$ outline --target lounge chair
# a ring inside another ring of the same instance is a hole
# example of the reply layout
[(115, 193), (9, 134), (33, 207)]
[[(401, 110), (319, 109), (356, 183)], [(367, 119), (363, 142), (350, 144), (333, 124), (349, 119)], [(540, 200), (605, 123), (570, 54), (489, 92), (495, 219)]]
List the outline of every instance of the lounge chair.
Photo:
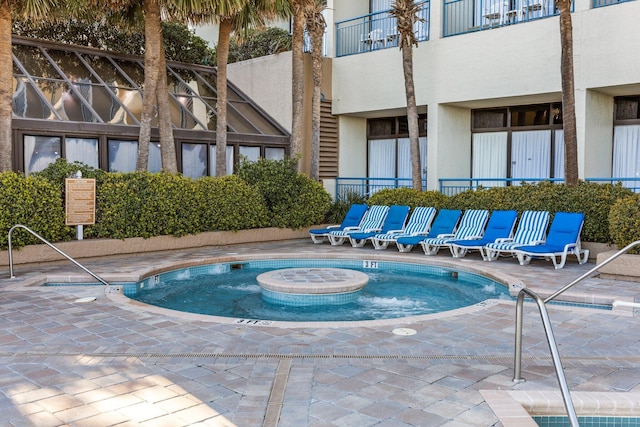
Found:
[(401, 237), (408, 237), (421, 235), (423, 236), (428, 233), (436, 213), (436, 209), (433, 207), (416, 207), (411, 214), (404, 229), (392, 230), (384, 234), (377, 234), (370, 239), (376, 250), (385, 250), (391, 242), (396, 242), (397, 239)]
[(425, 239), (420, 243), (426, 255), (435, 255), (443, 247), (448, 247), (450, 242), (455, 240), (474, 239), (479, 239), (482, 235), (489, 216), (489, 210), (466, 210), (463, 215), (459, 225), (455, 233), (439, 235), (438, 237)]
[(497, 210), (492, 212), (482, 238), (476, 239), (455, 240), (450, 242), (449, 247), (454, 258), (463, 258), (470, 250), (478, 250), (484, 260), (486, 256), (484, 246), (489, 243), (494, 243), (497, 239), (511, 238), (517, 218), (517, 212), (514, 210)]
[(437, 214), (427, 235), (421, 235), (401, 237), (396, 240), (396, 244), (400, 252), (410, 252), (413, 246), (420, 244), (423, 240), (445, 234), (450, 234), (454, 232), (462, 214), (461, 210), (454, 210), (442, 209)]
[(584, 221), (584, 214), (578, 213), (557, 212), (552, 221), (546, 241), (538, 244), (523, 246), (519, 247), (515, 253), (521, 265), (529, 264), (532, 258), (542, 258), (552, 261), (555, 269), (563, 268), (567, 259), (567, 255), (572, 254), (576, 256), (579, 264), (584, 264), (588, 259), (589, 251), (581, 248), (580, 236)]
[(353, 204), (349, 209), (342, 223), (338, 225), (332, 225), (325, 228), (308, 230), (314, 244), (324, 243), (323, 242), (330, 231), (337, 231), (359, 226), (368, 208), (367, 204)]
[(361, 223), (356, 227), (349, 227), (342, 230), (337, 230), (331, 231), (326, 235), (332, 245), (342, 245), (349, 236), (350, 233), (365, 232), (379, 232), (381, 228), (389, 210), (389, 206), (375, 205), (368, 209)]
[(392, 205), (389, 209), (388, 213), (384, 220), (382, 227), (379, 231), (359, 232), (349, 233), (349, 239), (352, 247), (363, 247), (368, 239), (369, 240), (380, 233), (387, 233), (393, 230), (403, 229), (409, 213), (410, 207), (403, 205)]
[(502, 254), (509, 254), (514, 255), (513, 251), (522, 246), (529, 245), (544, 239), (549, 221), (549, 212), (545, 211), (524, 211), (518, 223), (516, 231), (513, 238), (509, 238), (499, 239), (495, 242), (486, 244), (484, 248), (484, 260), (489, 261), (495, 260)]

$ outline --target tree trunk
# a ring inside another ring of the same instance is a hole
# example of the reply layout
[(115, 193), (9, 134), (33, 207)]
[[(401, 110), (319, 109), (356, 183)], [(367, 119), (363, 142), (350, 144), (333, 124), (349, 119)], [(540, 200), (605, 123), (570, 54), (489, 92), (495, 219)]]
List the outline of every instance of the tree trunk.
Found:
[(155, 114), (155, 108), (157, 104), (157, 88), (159, 75), (161, 44), (161, 29), (158, 25), (160, 22), (160, 9), (158, 0), (144, 0), (145, 28), (144, 93), (140, 127), (137, 164), (135, 169), (139, 171), (144, 171), (148, 170), (149, 146), (151, 138), (151, 124)]
[(216, 176), (220, 177), (227, 174), (226, 166), (227, 128), (227, 70), (230, 34), (232, 28), (230, 19), (224, 18), (220, 20), (217, 50), (217, 81), (216, 79), (217, 92), (216, 113), (217, 117), (216, 132)]
[[(158, 83), (156, 91), (158, 106), (158, 121), (161, 149), (162, 169), (171, 173), (178, 173), (177, 164), (176, 149), (173, 136), (173, 131), (167, 87), (166, 59), (164, 45), (162, 42), (160, 46), (161, 52), (158, 59), (160, 59), (159, 70)], [(162, 34), (159, 40), (163, 41)], [(160, 23), (160, 29), (162, 28)]]
[(562, 98), (563, 120), (565, 151), (565, 157), (564, 161), (565, 171), (565, 183), (568, 187), (578, 185), (577, 133), (576, 128), (574, 75), (573, 58), (572, 25), (570, 10), (571, 0), (556, 0), (556, 6), (560, 9), (560, 14), (561, 62)]
[(412, 45), (403, 46), (402, 53), (403, 68), (407, 105), (407, 116), (410, 145), (412, 180), (413, 189), (422, 190), (422, 178), (420, 160), (419, 133), (418, 114), (416, 102), (414, 82), (413, 78)]
[(0, 61), (2, 65), (0, 67), (0, 172), (12, 170), (13, 145), (12, 138), (12, 130), (11, 126), (12, 118), (13, 76), (13, 68), (11, 38), (11, 11), (9, 2), (0, 0)]
[[(303, 52), (304, 24), (305, 20), (304, 9), (302, 4), (303, 0), (293, 0), (294, 14), (292, 41), (292, 120), (291, 133), (290, 154), (291, 158), (299, 160), (302, 151), (303, 135), (303, 112), (304, 89)], [(303, 162), (299, 162), (298, 167), (300, 171)]]
[(319, 182), (320, 146), (321, 105), (322, 91), (322, 81), (323, 71), (322, 67), (323, 63), (322, 52), (322, 40), (324, 32), (324, 26), (319, 25), (310, 30), (311, 41), (313, 73), (312, 117), (312, 128), (310, 170), (310, 177)]

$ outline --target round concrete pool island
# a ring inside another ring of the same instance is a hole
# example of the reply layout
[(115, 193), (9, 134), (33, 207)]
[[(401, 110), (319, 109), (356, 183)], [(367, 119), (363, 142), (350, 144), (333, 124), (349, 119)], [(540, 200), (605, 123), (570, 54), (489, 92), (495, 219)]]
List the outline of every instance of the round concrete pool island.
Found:
[(271, 303), (298, 306), (305, 306), (323, 304), (346, 304), (356, 300), (359, 292), (369, 281), (368, 275), (358, 271), (339, 268), (287, 268), (263, 273), (257, 276), (257, 281), (262, 289), (262, 295), (264, 300)]

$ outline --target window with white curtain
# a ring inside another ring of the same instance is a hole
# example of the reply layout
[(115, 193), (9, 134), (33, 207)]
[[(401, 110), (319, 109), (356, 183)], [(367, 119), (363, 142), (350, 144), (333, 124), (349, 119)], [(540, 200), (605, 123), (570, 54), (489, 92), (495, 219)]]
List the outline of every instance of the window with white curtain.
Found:
[(265, 159), (270, 160), (275, 160), (279, 161), (284, 159), (285, 157), (285, 149), (283, 148), (274, 148), (266, 147), (265, 150)]
[[(614, 127), (613, 156), (613, 165), (612, 178), (622, 178), (629, 177), (640, 178), (640, 125), (619, 125)], [(627, 187), (634, 188), (638, 187), (640, 183), (632, 181), (622, 181), (622, 184)]]
[[(368, 161), (368, 177), (372, 178), (370, 181), (371, 193), (383, 188), (396, 185), (396, 178), (402, 178), (397, 183), (398, 186), (412, 186), (412, 170), (411, 163), (410, 142), (409, 138), (392, 138), (388, 139), (369, 140)], [(422, 178), (426, 180), (427, 144), (427, 137), (419, 137), (420, 151), (420, 162), (422, 170)]]
[[(137, 162), (138, 152), (138, 141), (114, 140), (109, 140), (107, 149), (108, 151), (108, 171), (113, 172), (120, 172), (125, 173), (135, 171)], [(157, 142), (151, 142), (149, 146), (149, 154), (147, 171), (151, 172), (158, 172), (162, 169), (160, 144)]]
[[(233, 169), (234, 163), (233, 165), (234, 146), (226, 146), (226, 171), (227, 175), (233, 174)], [(210, 161), (210, 176), (216, 176), (216, 160), (217, 156), (216, 151), (216, 146), (212, 144), (209, 148), (210, 156), (209, 155)]]
[[(401, 186), (405, 186), (412, 187), (412, 167), (411, 163), (410, 140), (409, 138), (398, 138), (398, 145), (397, 178), (403, 178), (408, 180), (406, 181), (397, 183)], [(426, 179), (427, 151), (427, 137), (419, 137), (420, 156), (421, 176), (422, 180)]]
[(565, 151), (564, 142), (564, 132), (561, 128), (560, 130), (555, 130), (554, 135), (554, 178), (564, 178), (564, 166), (565, 160), (564, 155)]
[(196, 144), (184, 143), (181, 145), (182, 149), (182, 172), (183, 176), (187, 176), (193, 178), (199, 178), (207, 175), (207, 144)]
[(65, 157), (67, 161), (71, 163), (77, 161), (94, 168), (98, 168), (98, 140), (94, 138), (65, 138)]
[(260, 147), (243, 146), (239, 146), (239, 155), (246, 158), (247, 161), (253, 162), (257, 161), (260, 157)]
[[(551, 165), (551, 130), (541, 130), (539, 131), (521, 131), (512, 133), (511, 158), (511, 178), (549, 178)], [(517, 185), (518, 181), (512, 184)]]
[[(507, 164), (507, 132), (489, 132), (487, 133), (473, 133), (472, 142), (473, 157), (472, 164), (472, 178), (506, 178)], [(481, 185), (493, 187), (505, 185), (505, 181), (483, 181)]]
[(57, 159), (61, 157), (61, 137), (37, 136), (25, 135), (23, 140), (24, 146), (24, 169), (25, 175), (35, 172), (41, 171)]

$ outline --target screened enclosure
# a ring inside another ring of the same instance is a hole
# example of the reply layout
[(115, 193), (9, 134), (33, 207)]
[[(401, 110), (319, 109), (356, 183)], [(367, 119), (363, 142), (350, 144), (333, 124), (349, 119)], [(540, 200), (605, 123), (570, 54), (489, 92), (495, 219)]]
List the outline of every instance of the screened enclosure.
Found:
[[(13, 135), (14, 169), (27, 174), (41, 170), (60, 157), (110, 171), (128, 172), (135, 169), (144, 87), (144, 63), (142, 57), (112, 54), (92, 48), (50, 43), (32, 39), (13, 37)], [(217, 118), (215, 108), (217, 100), (216, 73), (213, 67), (168, 62), (166, 68), (171, 121), (173, 127), (178, 168), (186, 176), (198, 177), (215, 174), (215, 150)], [(282, 159), (289, 151), (289, 133), (229, 82), (227, 109), (227, 172), (231, 173), (241, 155), (253, 161), (259, 158)], [(152, 123), (152, 141), (149, 157), (149, 171), (160, 171), (161, 165), (156, 116)]]

